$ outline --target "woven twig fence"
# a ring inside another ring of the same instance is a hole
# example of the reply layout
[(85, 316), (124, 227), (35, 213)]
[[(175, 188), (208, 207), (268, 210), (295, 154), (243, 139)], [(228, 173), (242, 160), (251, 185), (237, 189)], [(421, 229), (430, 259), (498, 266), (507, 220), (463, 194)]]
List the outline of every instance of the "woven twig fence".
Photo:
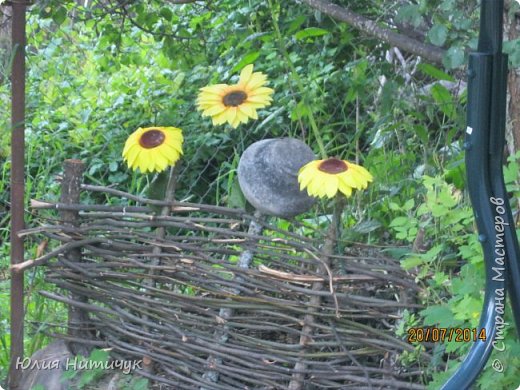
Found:
[[(146, 366), (142, 374), (169, 389), (402, 389), (423, 389), (416, 381), (421, 372), (400, 372), (395, 358), (404, 351), (415, 351), (414, 347), (392, 335), (391, 329), (404, 309), (414, 305), (400, 301), (404, 290), (409, 297), (419, 289), (395, 260), (379, 255), (323, 255), (327, 239), (323, 233), (292, 220), (287, 229), (278, 229), (274, 221), (248, 214), (241, 210), (197, 204), (148, 200), (108, 188), (83, 185), (83, 191), (105, 192), (128, 206), (34, 203), (35, 208), (80, 212), (77, 224), (47, 225), (28, 230), (23, 234), (44, 235), (53, 243), (52, 251), (38, 259), (25, 263), (25, 267), (46, 264), (47, 280), (61, 289), (62, 293), (41, 291), (46, 297), (57, 300), (88, 314), (78, 326), (86, 330), (60, 335), (67, 340), (112, 348), (113, 352), (131, 359), (144, 359)], [(154, 213), (150, 206), (168, 206), (169, 213), (162, 215)], [(245, 252), (253, 256), (249, 267), (239, 266)], [(70, 252), (79, 250), (80, 256), (71, 257)], [(262, 229), (251, 231), (251, 223)], [(157, 236), (156, 229), (163, 229), (164, 234)]]

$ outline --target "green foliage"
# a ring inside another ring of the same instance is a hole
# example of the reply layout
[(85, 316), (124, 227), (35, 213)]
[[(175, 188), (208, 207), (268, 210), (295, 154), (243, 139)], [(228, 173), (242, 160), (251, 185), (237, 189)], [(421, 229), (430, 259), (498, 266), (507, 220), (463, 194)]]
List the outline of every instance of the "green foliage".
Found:
[(148, 389), (148, 379), (139, 377), (123, 371), (124, 375), (115, 377), (116, 371), (108, 369), (110, 357), (108, 350), (94, 349), (88, 357), (78, 357), (77, 367), (86, 367), (88, 368), (75, 370), (69, 369), (63, 373), (63, 378), (69, 382), (74, 389), (85, 389), (92, 390), (104, 387), (99, 384), (108, 380), (111, 384), (116, 379), (118, 389), (139, 390), (143, 390)]
[[(78, 389), (84, 389), (88, 386), (93, 384), (105, 375), (105, 369), (102, 367), (98, 367), (94, 365), (92, 369), (80, 370), (73, 370), (71, 369), (64, 372), (63, 378), (73, 382)], [(109, 354), (106, 350), (94, 349), (88, 357), (78, 357), (78, 366), (81, 366), (82, 362), (96, 362), (105, 363), (109, 361)]]
[(439, 0), (432, 2), (428, 2), (423, 0), (413, 4), (403, 3), (397, 11), (396, 20), (398, 23), (410, 26), (417, 30), (421, 30), (426, 31), (426, 38), (431, 44), (442, 47), (447, 49), (444, 59), (444, 66), (449, 69), (453, 69), (461, 67), (465, 62), (466, 57), (465, 52), (465, 47), (476, 48), (476, 38), (478, 14), (479, 8), (477, 2), (468, 2), (464, 0)]
[[(422, 180), (424, 188), (424, 201), (416, 207), (412, 199), (401, 205), (390, 203), (390, 209), (399, 213), (390, 224), (398, 239), (411, 243), (416, 240), (418, 231), (422, 229), (423, 236), (429, 239), (428, 248), (416, 253), (410, 253), (402, 259), (402, 266), (416, 274), (416, 280), (423, 282), (425, 290), (424, 300), (427, 307), (420, 312), (421, 318), (416, 319), (408, 314), (404, 315), (402, 322), (409, 327), (472, 328), (478, 328), (483, 303), (485, 271), (484, 272), (482, 250), (473, 225), (472, 210), (465, 203), (458, 190), (439, 176), (435, 177), (424, 176)], [(478, 382), (480, 388), (486, 388), (494, 380), (493, 388), (507, 389), (520, 378), (518, 351), (519, 345), (515, 338), (512, 315), (509, 309), (505, 317), (506, 325), (503, 351), (494, 350), (492, 355)], [(454, 339), (438, 344), (441, 354), (447, 354), (451, 361), (464, 356), (468, 351), (471, 343), (458, 342)], [(456, 369), (456, 364), (451, 364), (446, 372), (435, 372), (440, 361), (435, 361), (430, 368), (433, 378), (428, 388), (438, 389)], [(518, 169), (516, 158), (511, 158), (506, 170), (506, 177), (517, 177)], [(496, 358), (504, 363), (505, 369), (498, 380), (497, 373), (491, 365)], [(396, 331), (398, 335), (403, 335), (405, 329), (401, 324)], [(408, 363), (408, 356), (402, 356), (402, 363)]]

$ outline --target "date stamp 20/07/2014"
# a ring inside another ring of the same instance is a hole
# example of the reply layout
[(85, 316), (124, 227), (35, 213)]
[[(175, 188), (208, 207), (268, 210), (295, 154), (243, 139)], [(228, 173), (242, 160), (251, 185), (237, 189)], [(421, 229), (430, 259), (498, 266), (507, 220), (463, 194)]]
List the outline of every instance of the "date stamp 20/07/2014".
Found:
[(480, 329), (474, 328), (459, 328), (461, 327), (447, 328), (429, 327), (421, 328), (413, 327), (408, 329), (407, 334), (407, 340), (409, 343), (422, 342), (449, 342), (453, 341), (458, 342), (486, 341), (487, 337), (485, 328)]

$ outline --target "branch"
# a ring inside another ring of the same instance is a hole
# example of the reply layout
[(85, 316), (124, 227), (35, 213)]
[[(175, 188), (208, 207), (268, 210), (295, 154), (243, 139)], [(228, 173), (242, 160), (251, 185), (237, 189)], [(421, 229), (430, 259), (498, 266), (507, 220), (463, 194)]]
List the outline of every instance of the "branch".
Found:
[(175, 4), (185, 4), (194, 3), (200, 0), (167, 0), (168, 3)]
[(439, 47), (425, 43), (402, 34), (397, 33), (390, 29), (377, 25), (377, 23), (342, 7), (324, 0), (299, 0), (302, 2), (326, 14), (334, 19), (342, 21), (347, 23), (367, 34), (380, 39), (393, 46), (396, 46), (403, 50), (422, 57), (430, 62), (441, 64), (446, 50)]

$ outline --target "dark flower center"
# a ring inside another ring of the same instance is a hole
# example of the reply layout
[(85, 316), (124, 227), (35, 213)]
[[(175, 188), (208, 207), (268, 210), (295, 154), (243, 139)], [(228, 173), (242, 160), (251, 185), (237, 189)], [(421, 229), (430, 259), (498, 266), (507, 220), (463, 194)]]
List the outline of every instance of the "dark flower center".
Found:
[(342, 160), (334, 158), (330, 158), (326, 160), (325, 160), (319, 164), (318, 169), (323, 172), (331, 174), (337, 174), (348, 170), (348, 167), (346, 163)]
[(140, 145), (144, 148), (149, 149), (154, 148), (161, 145), (165, 141), (165, 136), (163, 132), (157, 129), (150, 129), (145, 132), (140, 136), (139, 141)]
[(235, 107), (239, 106), (240, 105), (246, 100), (248, 96), (247, 95), (244, 91), (234, 91), (227, 94), (223, 97), (223, 104), (228, 107), (230, 106)]

